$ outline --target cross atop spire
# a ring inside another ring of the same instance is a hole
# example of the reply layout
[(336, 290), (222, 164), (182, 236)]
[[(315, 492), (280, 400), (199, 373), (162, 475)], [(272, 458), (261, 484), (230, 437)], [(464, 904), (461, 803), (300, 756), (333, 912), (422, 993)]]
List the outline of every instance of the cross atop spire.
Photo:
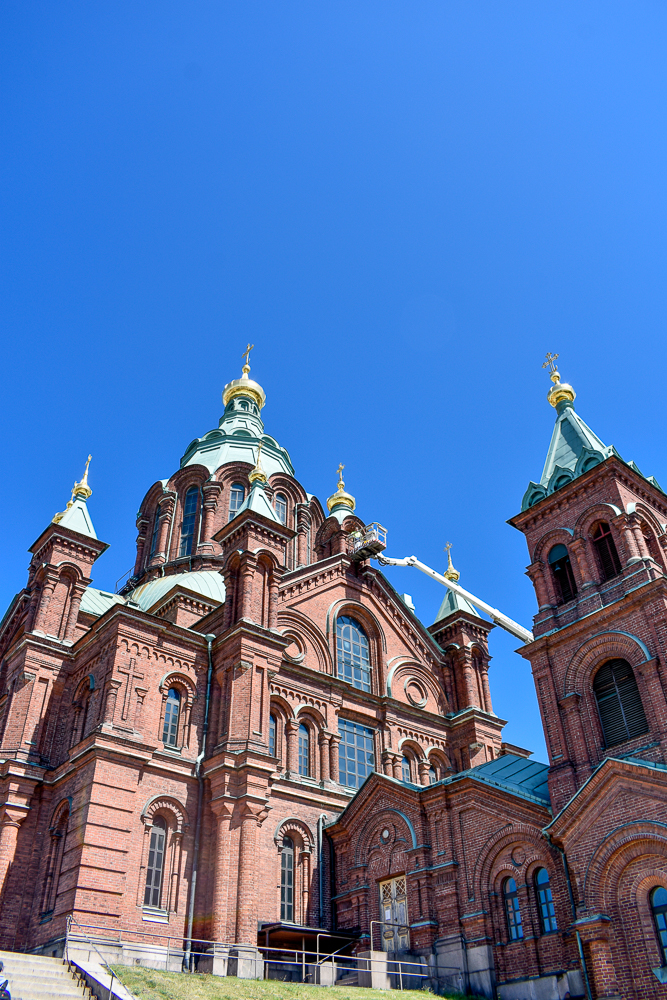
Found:
[(342, 477), (342, 472), (345, 467), (342, 463), (340, 463), (337, 470), (338, 474), (338, 486), (340, 489), (344, 488), (344, 483)]
[(560, 381), (560, 376), (555, 363), (559, 356), (559, 354), (553, 354), (549, 352), (546, 355), (546, 360), (541, 367), (549, 369), (550, 377), (552, 382), (557, 383)]
[(246, 375), (250, 371), (249, 360), (249, 356), (250, 352), (254, 349), (254, 345), (248, 344), (246, 350), (242, 354), (242, 358), (245, 358), (245, 363), (242, 370)]

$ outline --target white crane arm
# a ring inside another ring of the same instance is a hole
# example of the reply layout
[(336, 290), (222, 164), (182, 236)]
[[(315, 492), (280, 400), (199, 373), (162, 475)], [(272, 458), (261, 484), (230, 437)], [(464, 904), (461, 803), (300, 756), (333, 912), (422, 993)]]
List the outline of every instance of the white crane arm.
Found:
[(381, 565), (408, 566), (413, 566), (444, 585), (476, 607), (486, 613), (494, 622), (524, 643), (532, 642), (534, 638), (532, 632), (515, 622), (510, 618), (474, 596), (461, 587), (455, 582), (438, 573), (418, 560), (414, 555), (401, 559), (390, 558), (382, 555), (377, 555), (378, 561)]

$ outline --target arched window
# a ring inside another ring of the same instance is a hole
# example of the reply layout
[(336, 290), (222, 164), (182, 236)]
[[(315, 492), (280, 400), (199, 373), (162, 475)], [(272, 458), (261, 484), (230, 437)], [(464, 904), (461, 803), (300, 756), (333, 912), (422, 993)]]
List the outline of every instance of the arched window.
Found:
[(180, 710), (180, 693), (175, 688), (171, 688), (168, 693), (165, 709), (164, 725), (162, 738), (164, 743), (169, 746), (177, 746), (178, 734), (178, 726)]
[(280, 521), (285, 525), (287, 518), (287, 498), (279, 492), (275, 497), (274, 505), (276, 514)]
[(428, 773), (429, 780), (429, 784), (433, 784), (438, 781), (436, 769), (430, 765)]
[(667, 966), (667, 891), (664, 887), (661, 886), (654, 888), (650, 895), (650, 902), (656, 929), (658, 941), (661, 952), (661, 966)]
[(338, 676), (358, 689), (371, 692), (369, 645), (367, 637), (364, 631), (357, 621), (347, 616), (340, 616), (337, 620), (337, 668)]
[(303, 723), (299, 725), (298, 734), (298, 766), (299, 774), (305, 776), (309, 776), (310, 768), (309, 762), (310, 748), (310, 741), (308, 728)]
[(341, 736), (341, 742), (339, 748), (339, 782), (345, 786), (357, 788), (361, 787), (368, 774), (374, 770), (373, 729), (348, 720), (339, 718), (339, 732)]
[(621, 573), (621, 566), (612, 534), (608, 523), (602, 521), (593, 532), (593, 542), (596, 552), (603, 581), (609, 580)]
[(231, 521), (236, 515), (243, 503), (245, 495), (245, 490), (243, 485), (239, 483), (233, 483), (230, 491), (229, 514), (228, 520)]
[(568, 602), (576, 596), (577, 590), (567, 548), (562, 543), (553, 547), (549, 554), (548, 560), (551, 566), (558, 593), (561, 600), (564, 603)]
[(409, 757), (403, 756), (402, 761), (402, 780), (405, 782), (411, 782), (411, 770)]
[(548, 872), (543, 868), (539, 868), (535, 875), (535, 885), (540, 922), (543, 934), (549, 933), (557, 930), (557, 924), (549, 876)]
[(158, 815), (153, 821), (150, 837), (149, 853), (148, 857), (144, 905), (159, 908), (160, 904), (163, 875), (166, 837), (166, 824), (164, 819)]
[(294, 917), (294, 841), (289, 837), (284, 835), (281, 856), (281, 921), (293, 922)]
[(51, 837), (47, 862), (46, 873), (41, 910), (42, 918), (50, 917), (56, 906), (58, 887), (63, 861), (69, 816), (69, 807), (65, 806), (59, 813), (50, 831)]
[(648, 725), (633, 670), (628, 662), (620, 658), (606, 662), (598, 671), (593, 682), (593, 688), (597, 702), (606, 747), (613, 746), (648, 732)]
[(155, 512), (149, 555), (150, 560), (155, 554), (158, 542), (159, 532), (159, 523), (161, 511), (161, 507), (159, 504)]
[(193, 543), (198, 503), (199, 491), (198, 487), (192, 486), (186, 493), (183, 511), (183, 518), (181, 528), (181, 536), (179, 552), (179, 556), (186, 556), (191, 554)]
[(503, 884), (503, 894), (509, 937), (510, 941), (517, 941), (523, 939), (523, 933), (522, 924), (518, 894), (516, 883), (513, 878), (506, 878)]
[(270, 715), (269, 722), (269, 755), (276, 757), (276, 739), (277, 725), (275, 716)]

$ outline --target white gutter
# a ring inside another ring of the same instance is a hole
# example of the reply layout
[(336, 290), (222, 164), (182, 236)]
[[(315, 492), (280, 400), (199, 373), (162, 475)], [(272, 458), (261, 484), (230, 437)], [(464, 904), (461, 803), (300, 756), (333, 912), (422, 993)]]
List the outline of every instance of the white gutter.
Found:
[(379, 555), (377, 555), (378, 562), (382, 565), (405, 566), (412, 566), (444, 585), (463, 598), (475, 607), (487, 614), (494, 622), (524, 643), (531, 643), (534, 639), (532, 632), (515, 622), (510, 618), (474, 596), (462, 588), (455, 582), (438, 573), (418, 560), (414, 555), (400, 559), (395, 559)]

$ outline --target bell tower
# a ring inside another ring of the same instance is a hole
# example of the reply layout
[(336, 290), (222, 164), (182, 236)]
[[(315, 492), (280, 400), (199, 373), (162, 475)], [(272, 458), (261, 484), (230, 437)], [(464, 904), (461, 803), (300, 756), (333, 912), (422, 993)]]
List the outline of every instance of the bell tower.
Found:
[(534, 641), (519, 650), (531, 662), (550, 759), (550, 788), (554, 811), (561, 809), (605, 757), (638, 757), (661, 764), (667, 761), (667, 680), (663, 669), (667, 652), (667, 497), (654, 477), (644, 476), (634, 462), (625, 462), (613, 446), (606, 446), (574, 411), (575, 389), (560, 380), (553, 355), (546, 356), (552, 383), (547, 399), (556, 411), (556, 421), (541, 480), (529, 483), (520, 512), (508, 522), (526, 535), (530, 558), (527, 573), (533, 583), (539, 607), (534, 619)]

